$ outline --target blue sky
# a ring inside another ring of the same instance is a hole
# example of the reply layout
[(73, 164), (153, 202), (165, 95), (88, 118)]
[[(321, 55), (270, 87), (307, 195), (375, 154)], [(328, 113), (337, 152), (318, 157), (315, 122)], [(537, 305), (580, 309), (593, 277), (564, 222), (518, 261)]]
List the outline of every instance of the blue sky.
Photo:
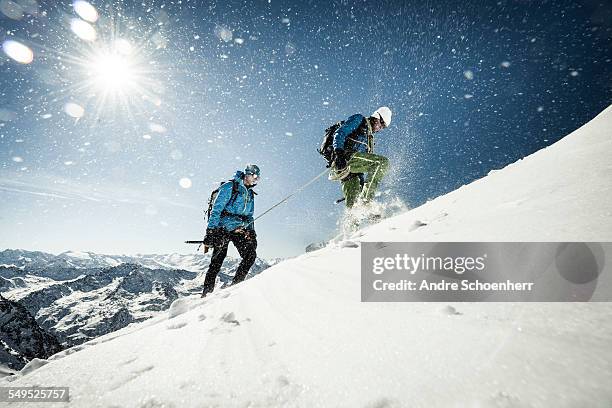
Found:
[[(612, 8), (609, 2), (587, 1), (412, 2), (374, 1), (288, 2), (184, 1), (91, 1), (100, 18), (91, 24), (98, 37), (92, 42), (77, 36), (70, 26), (78, 16), (71, 2), (41, 2), (31, 8), (0, 12), (0, 42), (16, 40), (32, 49), (34, 60), (23, 65), (1, 52), (0, 58), (0, 247), (51, 251), (86, 250), (103, 253), (159, 253), (192, 251), (181, 241), (200, 238), (204, 229), (203, 208), (212, 189), (250, 161), (261, 166), (263, 179), (257, 189), (256, 215), (324, 170), (324, 161), (315, 153), (325, 127), (356, 112), (368, 114), (385, 104), (395, 111), (392, 126), (377, 135), (376, 152), (390, 157), (392, 169), (381, 190), (415, 207), (550, 144), (585, 123), (612, 102)], [(261, 257), (291, 256), (302, 252), (306, 244), (333, 236), (342, 207), (332, 204), (340, 195), (338, 184), (322, 179), (256, 223)], [(130, 72), (111, 75), (98, 65), (110, 54), (119, 56)], [(66, 113), (69, 102), (81, 106), (85, 113), (78, 120)], [(129, 44), (127, 52), (116, 44)]]

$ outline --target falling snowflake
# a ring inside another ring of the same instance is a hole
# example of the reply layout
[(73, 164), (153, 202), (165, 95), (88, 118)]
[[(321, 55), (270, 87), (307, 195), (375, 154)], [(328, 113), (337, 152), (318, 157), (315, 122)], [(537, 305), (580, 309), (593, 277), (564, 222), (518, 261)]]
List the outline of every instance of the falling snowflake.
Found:
[(215, 36), (224, 42), (228, 42), (232, 40), (233, 36), (233, 35), (232, 31), (228, 28), (224, 26), (219, 26), (219, 25), (215, 27), (214, 32)]

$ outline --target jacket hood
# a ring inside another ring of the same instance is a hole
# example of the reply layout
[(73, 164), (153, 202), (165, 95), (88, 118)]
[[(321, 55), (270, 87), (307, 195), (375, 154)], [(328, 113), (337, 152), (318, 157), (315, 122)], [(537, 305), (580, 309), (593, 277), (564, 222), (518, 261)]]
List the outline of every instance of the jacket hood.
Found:
[(237, 181), (242, 182), (244, 174), (244, 172), (240, 170), (237, 170), (234, 176), (234, 180)]

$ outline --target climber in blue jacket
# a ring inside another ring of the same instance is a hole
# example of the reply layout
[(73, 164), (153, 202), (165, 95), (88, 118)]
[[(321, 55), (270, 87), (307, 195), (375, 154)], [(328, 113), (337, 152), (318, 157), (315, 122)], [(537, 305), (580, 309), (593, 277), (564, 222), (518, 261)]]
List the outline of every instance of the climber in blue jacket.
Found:
[(210, 264), (206, 274), (202, 298), (214, 290), (215, 281), (227, 253), (229, 243), (232, 242), (238, 251), (242, 259), (231, 284), (242, 282), (256, 259), (257, 240), (254, 225), (254, 201), (255, 193), (252, 189), (260, 179), (260, 170), (258, 166), (253, 164), (248, 164), (244, 171), (237, 171), (233, 179), (222, 184), (211, 197), (212, 201), (208, 211), (209, 217), (204, 243), (205, 247), (212, 247), (213, 251)]

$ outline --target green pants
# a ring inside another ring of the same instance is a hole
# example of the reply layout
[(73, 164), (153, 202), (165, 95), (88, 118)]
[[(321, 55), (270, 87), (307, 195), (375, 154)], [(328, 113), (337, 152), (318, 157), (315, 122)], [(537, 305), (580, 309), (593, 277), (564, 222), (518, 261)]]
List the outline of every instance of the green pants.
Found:
[[(351, 175), (342, 182), (342, 191), (345, 198), (346, 206), (349, 208), (353, 206), (359, 197), (360, 193), (363, 201), (367, 203), (373, 198), (380, 182), (384, 177), (388, 170), (389, 162), (387, 158), (383, 156), (367, 153), (358, 153), (353, 154), (347, 164), (350, 170)], [(356, 173), (366, 173), (367, 175), (363, 189), (361, 189), (359, 177), (355, 176)]]

